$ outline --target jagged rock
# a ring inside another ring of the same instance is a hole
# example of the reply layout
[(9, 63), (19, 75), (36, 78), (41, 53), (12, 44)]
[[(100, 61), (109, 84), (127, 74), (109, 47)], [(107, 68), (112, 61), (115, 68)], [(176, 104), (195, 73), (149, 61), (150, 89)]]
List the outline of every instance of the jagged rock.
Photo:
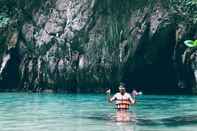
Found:
[[(138, 88), (147, 92), (151, 91), (176, 92), (186, 88), (189, 91), (194, 92), (196, 84), (190, 84), (195, 82), (195, 79), (189, 80), (183, 74), (193, 77), (195, 73), (195, 61), (196, 56), (191, 52), (182, 63), (182, 56), (185, 52), (185, 48), (181, 41), (187, 38), (184, 34), (191, 34), (192, 38), (196, 29), (191, 29), (195, 25), (186, 23), (184, 19), (177, 21), (176, 14), (170, 9), (168, 1), (155, 0), (149, 1), (137, 1), (133, 0), (129, 1), (113, 0), (49, 0), (43, 1), (35, 0), (36, 6), (30, 5), (18, 6), (10, 10), (17, 11), (12, 17), (19, 23), (17, 29), (10, 31), (8, 30), (3, 33), (6, 39), (4, 43), (3, 53), (0, 53), (1, 64), (3, 54), (7, 52), (12, 52), (13, 50), (9, 51), (9, 47), (15, 48), (16, 57), (11, 57), (11, 61), (17, 61), (16, 69), (14, 74), (19, 73), (18, 85), (17, 89), (22, 90), (29, 90), (37, 92), (49, 90), (65, 92), (90, 91), (99, 92), (103, 91), (107, 88), (115, 88), (117, 84), (121, 81), (125, 82), (129, 88)], [(9, 81), (11, 77), (6, 78), (6, 74), (13, 68), (8, 62), (7, 67), (4, 72), (3, 78), (0, 84)], [(191, 61), (187, 65), (185, 67), (185, 61)]]

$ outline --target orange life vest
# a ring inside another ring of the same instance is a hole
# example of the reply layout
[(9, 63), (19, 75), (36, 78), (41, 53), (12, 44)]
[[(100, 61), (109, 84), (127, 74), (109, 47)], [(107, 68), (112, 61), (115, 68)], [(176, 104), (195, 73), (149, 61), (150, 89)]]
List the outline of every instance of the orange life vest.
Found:
[(129, 109), (129, 105), (132, 103), (128, 100), (130, 99), (117, 99), (116, 102), (117, 109), (121, 110), (125, 110)]

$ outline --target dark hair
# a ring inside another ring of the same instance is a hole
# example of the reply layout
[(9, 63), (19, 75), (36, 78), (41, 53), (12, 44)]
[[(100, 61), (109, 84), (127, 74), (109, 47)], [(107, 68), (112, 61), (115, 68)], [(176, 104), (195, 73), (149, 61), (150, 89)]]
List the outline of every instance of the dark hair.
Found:
[(125, 86), (126, 84), (122, 82), (120, 82), (120, 86), (126, 87)]

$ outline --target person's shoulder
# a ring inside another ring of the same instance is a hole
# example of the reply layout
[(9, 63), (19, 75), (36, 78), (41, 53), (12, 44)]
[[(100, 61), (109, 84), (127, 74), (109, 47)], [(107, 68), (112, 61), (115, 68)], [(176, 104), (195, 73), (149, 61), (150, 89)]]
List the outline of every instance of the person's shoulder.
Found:
[(116, 95), (120, 95), (120, 93), (118, 92), (116, 93), (114, 94)]
[(115, 93), (114, 96), (119, 97), (121, 95), (118, 91), (118, 93)]

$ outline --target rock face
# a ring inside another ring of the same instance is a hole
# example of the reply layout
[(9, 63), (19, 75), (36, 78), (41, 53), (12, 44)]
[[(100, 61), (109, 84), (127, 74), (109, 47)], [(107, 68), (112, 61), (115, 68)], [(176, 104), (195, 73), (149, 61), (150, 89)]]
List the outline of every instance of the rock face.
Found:
[[(44, 3), (38, 0), (29, 2), (20, 0), (15, 2), (16, 8), (9, 7), (10, 3), (5, 4), (5, 8), (9, 8), (8, 14), (12, 11), (17, 11), (16, 15), (9, 15), (11, 21), (8, 26), (0, 29), (5, 39), (0, 46), (4, 45), (0, 54), (1, 66), (2, 70), (0, 73), (1, 79), (0, 84), (1, 90), (7, 91), (16, 90), (38, 92), (51, 89), (56, 92), (101, 92), (108, 88), (115, 88), (120, 81), (125, 82), (129, 88), (137, 88), (147, 92), (158, 92), (167, 93), (181, 91), (191, 93), (196, 91), (195, 74), (194, 64), (195, 62), (195, 51), (187, 56), (187, 60), (191, 60), (185, 68), (186, 63), (182, 61), (182, 55), (185, 51), (185, 47), (181, 47), (183, 40), (187, 38), (184, 34), (190, 34), (190, 38), (194, 37), (196, 33), (196, 28), (193, 24), (180, 26), (185, 20), (177, 21), (175, 16), (169, 7), (169, 3), (161, 0), (133, 0), (129, 1), (123, 0), (46, 0)], [(178, 41), (176, 33), (182, 28), (189, 28), (186, 32), (181, 32)], [(185, 74), (193, 78), (185, 78)], [(188, 73), (183, 70), (190, 70)], [(0, 12), (5, 12), (2, 8)], [(11, 56), (5, 61), (8, 56)]]

